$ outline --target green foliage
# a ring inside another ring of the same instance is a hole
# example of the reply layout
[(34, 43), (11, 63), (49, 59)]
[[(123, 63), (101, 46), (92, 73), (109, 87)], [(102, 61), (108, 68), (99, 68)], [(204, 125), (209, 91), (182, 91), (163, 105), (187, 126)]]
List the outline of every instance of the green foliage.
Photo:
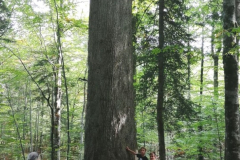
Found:
[(11, 27), (9, 26), (11, 13), (5, 3), (4, 0), (0, 0), (0, 14), (1, 12), (0, 21), (0, 40), (4, 34), (7, 30), (8, 29)]
[[(223, 100), (223, 82), (219, 79), (218, 96), (217, 101), (214, 96), (213, 75), (212, 54), (206, 54), (204, 71), (203, 96), (199, 96), (200, 80), (200, 72), (201, 48), (199, 41), (202, 33), (206, 37), (210, 37), (209, 33), (213, 32), (214, 39), (213, 40), (215, 55), (220, 55), (222, 30), (221, 23), (221, 6), (219, 1), (185, 1), (185, 3), (174, 1), (165, 1), (166, 9), (164, 37), (165, 35), (165, 46), (163, 50), (158, 49), (158, 15), (155, 2), (145, 1), (134, 1), (133, 11), (134, 15), (133, 22), (136, 26), (136, 30), (134, 36), (134, 42), (136, 62), (137, 67), (134, 86), (136, 90), (136, 102), (137, 104), (136, 113), (138, 144), (148, 146), (153, 143), (157, 145), (157, 135), (150, 134), (154, 129), (157, 134), (156, 117), (157, 89), (158, 55), (163, 53), (165, 60), (165, 73), (164, 108), (165, 134), (168, 140), (165, 140), (168, 152), (167, 155), (176, 159), (196, 159), (199, 153), (199, 147), (203, 148), (204, 157), (219, 159), (220, 150), (223, 154), (222, 148), (224, 135), (224, 119)], [(219, 76), (222, 77), (222, 67), (220, 64), (219, 69)], [(179, 148), (184, 154), (180, 156), (177, 153)], [(203, 126), (203, 131), (199, 132), (199, 126)], [(232, 31), (238, 33), (238, 27)], [(211, 51), (206, 49), (204, 54)], [(190, 75), (188, 75), (188, 68), (190, 68)], [(212, 25), (214, 30), (210, 30)], [(210, 42), (206, 40), (204, 44)]]
[[(46, 10), (39, 11), (34, 4), (34, 2), (26, 1), (8, 1), (8, 5), (14, 6), (11, 15), (15, 15), (14, 20), (11, 25), (15, 26), (5, 34), (7, 38), (1, 38), (0, 59), (0, 71), (1, 75), (0, 86), (0, 112), (2, 116), (0, 118), (0, 140), (1, 144), (0, 159), (8, 157), (10, 159), (22, 158), (19, 138), (17, 138), (16, 128), (9, 103), (8, 99), (12, 100), (11, 101), (13, 112), (19, 128), (22, 144), (27, 155), (30, 151), (31, 143), (34, 151), (41, 151), (44, 159), (50, 158), (51, 148), (51, 110), (45, 98), (47, 98), (51, 106), (54, 99), (53, 95), (55, 82), (54, 77), (57, 68), (62, 68), (57, 63), (58, 53), (55, 35), (56, 18), (57, 18), (55, 7), (53, 1), (40, 1)], [(70, 129), (71, 142), (70, 155), (70, 159), (78, 159), (79, 152), (83, 152), (83, 144), (79, 145), (80, 137), (80, 133), (84, 133), (83, 132), (80, 120), (82, 116), (84, 96), (83, 83), (79, 81), (79, 78), (88, 77), (85, 73), (86, 68), (87, 46), (87, 20), (80, 18), (74, 13), (76, 5), (66, 1), (63, 7), (59, 9), (60, 16), (58, 17), (60, 23), (63, 53), (65, 65), (70, 106), (70, 120), (71, 124)], [(61, 155), (66, 156), (67, 140), (67, 131), (66, 127), (67, 123), (66, 99), (65, 88), (62, 87), (63, 96), (62, 101), (62, 127), (61, 136), (62, 138)], [(32, 143), (29, 141), (32, 137)]]

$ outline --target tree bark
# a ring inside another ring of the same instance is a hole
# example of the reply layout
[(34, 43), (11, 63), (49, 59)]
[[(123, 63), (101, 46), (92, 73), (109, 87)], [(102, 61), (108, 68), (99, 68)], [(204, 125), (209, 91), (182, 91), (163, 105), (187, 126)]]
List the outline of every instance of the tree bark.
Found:
[(90, 3), (89, 35), (88, 62), (89, 67), (88, 76), (88, 95), (86, 112), (85, 135), (85, 145), (84, 160), (104, 160), (109, 159), (120, 160), (124, 159), (133, 160), (134, 156), (129, 154), (125, 149), (127, 145), (136, 150), (136, 132), (134, 116), (135, 112), (134, 106), (133, 85), (133, 68), (132, 45), (132, 23), (131, 6), (132, 0), (123, 0), (119, 1), (113, 0), (96, 0)]
[[(203, 89), (203, 75), (204, 67), (203, 69), (204, 65), (204, 32), (203, 34), (204, 30), (204, 26), (202, 26), (202, 39), (201, 54), (201, 66), (200, 81), (200, 98), (199, 113), (201, 115), (202, 104), (200, 103), (202, 103)], [(203, 129), (203, 125), (201, 123), (202, 119), (201, 116), (199, 117), (200, 125), (199, 124), (198, 128), (200, 139), (200, 143), (199, 141), (200, 146), (198, 148), (199, 152), (198, 156), (198, 160), (203, 160), (204, 158), (202, 153), (203, 151), (201, 138), (202, 135), (201, 134)]]
[(157, 119), (158, 129), (159, 147), (159, 152), (160, 158), (161, 160), (165, 160), (166, 158), (165, 142), (164, 129), (164, 121), (163, 117), (164, 113), (164, 105), (163, 107), (164, 101), (164, 84), (165, 80), (164, 73), (164, 50), (163, 52), (164, 44), (164, 0), (159, 0), (159, 47), (161, 51), (158, 56), (158, 89), (157, 108)]
[(235, 7), (235, 0), (223, 0), (223, 27), (224, 31), (223, 40), (223, 61), (224, 69), (225, 91), (225, 129), (226, 127), (225, 134), (225, 160), (240, 160), (240, 147), (239, 126), (239, 111), (238, 88), (238, 63), (236, 51), (235, 47), (236, 45), (236, 37), (232, 30), (235, 26), (236, 22)]
[(214, 47), (214, 33), (215, 27), (213, 23), (212, 28), (211, 44), (211, 53), (214, 63), (214, 73), (213, 77), (214, 81), (214, 100), (217, 101), (218, 99), (218, 68), (219, 68), (218, 64), (219, 58), (219, 54), (221, 50), (221, 45), (218, 49), (217, 47), (217, 50), (215, 54)]
[(189, 40), (188, 43), (188, 47), (187, 62), (187, 73), (188, 71), (187, 78), (187, 82), (188, 94), (187, 92), (188, 96), (188, 100), (192, 99), (191, 98), (191, 79), (190, 81), (191, 75), (191, 60), (190, 47)]
[[(216, 127), (218, 137), (217, 139), (218, 143), (219, 147), (219, 156), (220, 160), (222, 160), (222, 152), (221, 141), (218, 122), (218, 117), (217, 110), (218, 104), (217, 104), (219, 96), (218, 89), (219, 86), (217, 85), (219, 84), (218, 80), (219, 60), (219, 54), (221, 50), (221, 45), (217, 50), (215, 54), (214, 47), (215, 36), (214, 34), (215, 26), (213, 23), (212, 27), (211, 44), (211, 53), (214, 63), (214, 67), (213, 65), (214, 71), (214, 76), (213, 74), (214, 84), (213, 82), (214, 88), (214, 95), (213, 93), (214, 99), (213, 103), (214, 107), (213, 109), (214, 111), (214, 118), (216, 123), (217, 129)], [(213, 151), (215, 153), (217, 153), (217, 142), (215, 140), (214, 142), (214, 147), (216, 147)], [(213, 160), (216, 160), (216, 158), (213, 158)]]
[[(236, 8), (235, 6), (236, 10), (235, 13), (236, 11), (236, 18), (238, 28), (240, 25), (240, 0), (236, 0)], [(238, 36), (237, 41), (237, 45), (239, 45), (239, 38), (240, 34), (238, 32), (237, 34), (237, 38)], [(239, 63), (239, 53), (240, 53), (238, 48), (237, 55), (237, 59)], [(239, 123), (240, 121), (240, 115), (239, 117)], [(240, 122), (239, 124), (239, 130), (240, 128)], [(240, 133), (240, 130), (239, 131)]]
[(64, 58), (62, 54), (62, 69), (64, 81), (64, 84), (66, 97), (67, 113), (67, 160), (69, 160), (70, 154), (69, 156), (70, 152), (70, 145), (71, 141), (70, 136), (70, 110), (69, 112), (70, 107), (69, 104), (68, 91), (67, 78), (65, 72), (65, 67)]
[(29, 102), (30, 100), (29, 105), (29, 118), (30, 116), (29, 120), (30, 132), (30, 152), (33, 152), (33, 143), (32, 128), (32, 106), (31, 91), (31, 85), (30, 83), (29, 96)]
[(62, 32), (62, 27), (60, 24), (60, 14), (59, 9), (62, 9), (63, 7), (63, 2), (64, 1), (60, 0), (59, 5), (57, 4), (56, 0), (54, 0), (55, 9), (56, 13), (56, 34), (55, 41), (57, 52), (57, 62), (54, 67), (54, 76), (55, 80), (54, 93), (55, 96), (54, 101), (54, 129), (53, 136), (54, 143), (53, 148), (54, 146), (54, 151), (53, 155), (54, 159), (59, 160), (60, 160), (60, 142), (61, 122), (61, 111), (62, 91), (62, 79), (63, 59), (63, 55), (61, 38)]
[[(87, 83), (86, 81), (82, 82), (84, 83), (83, 94), (84, 95), (83, 102), (83, 108), (81, 118), (81, 123), (80, 121), (81, 126), (80, 141), (80, 147), (81, 145), (80, 150), (79, 159), (81, 160), (82, 158), (82, 149), (83, 147), (81, 146), (84, 146), (84, 118), (86, 106), (86, 99), (87, 101), (86, 97)], [(84, 79), (87, 75), (87, 69), (85, 70), (85, 74)]]

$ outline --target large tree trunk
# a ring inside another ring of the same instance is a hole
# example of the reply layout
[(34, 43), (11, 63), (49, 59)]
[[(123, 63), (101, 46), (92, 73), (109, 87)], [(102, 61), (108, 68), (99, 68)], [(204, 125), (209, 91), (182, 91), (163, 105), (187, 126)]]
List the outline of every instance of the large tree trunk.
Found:
[(129, 154), (125, 149), (127, 145), (132, 148), (136, 148), (136, 133), (134, 115), (133, 77), (132, 39), (132, 35), (131, 26), (132, 22), (131, 7), (132, 0), (122, 0), (118, 1), (114, 0), (95, 0), (90, 3), (89, 37), (89, 51), (88, 62), (89, 66), (88, 77), (88, 96), (86, 113), (85, 134), (85, 145), (84, 160), (133, 160), (134, 156)]
[(235, 53), (234, 47), (236, 46), (236, 38), (234, 34), (226, 34), (232, 31), (235, 26), (236, 22), (235, 7), (235, 0), (223, 0), (223, 28), (225, 32), (223, 39), (223, 61), (224, 69), (225, 91), (225, 125), (226, 129), (225, 142), (225, 160), (240, 160), (240, 148), (239, 125), (239, 110), (238, 89), (238, 63), (237, 56)]
[(165, 160), (166, 158), (164, 131), (164, 122), (163, 118), (164, 112), (163, 114), (164, 108), (163, 106), (164, 102), (164, 83), (165, 79), (164, 74), (164, 53), (163, 49), (164, 45), (164, 0), (159, 0), (159, 47), (161, 51), (159, 54), (158, 59), (158, 70), (159, 68), (158, 75), (158, 89), (157, 108), (157, 119), (158, 129), (159, 147), (159, 152), (160, 158), (161, 160)]

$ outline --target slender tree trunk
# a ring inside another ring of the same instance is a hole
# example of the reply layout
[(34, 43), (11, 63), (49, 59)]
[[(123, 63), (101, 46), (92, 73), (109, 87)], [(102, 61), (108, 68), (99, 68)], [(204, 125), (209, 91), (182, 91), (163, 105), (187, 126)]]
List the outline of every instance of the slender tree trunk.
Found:
[(29, 93), (30, 100), (29, 107), (30, 107), (29, 110), (29, 114), (30, 118), (29, 119), (30, 133), (30, 152), (33, 152), (33, 145), (32, 130), (32, 105), (31, 92), (31, 88), (30, 86)]
[(227, 33), (231, 32), (234, 27), (236, 23), (235, 6), (235, 0), (223, 0), (223, 27), (224, 31), (223, 44), (223, 61), (224, 69), (225, 91), (225, 129), (226, 127), (225, 134), (225, 160), (240, 160), (240, 148), (239, 125), (239, 109), (238, 88), (238, 62), (236, 52), (237, 51), (233, 49), (236, 45), (236, 38), (234, 33), (228, 34)]
[[(220, 50), (221, 52), (221, 47), (219, 48), (218, 49), (216, 53), (214, 53), (214, 30), (212, 31), (213, 35), (212, 33), (211, 47), (212, 57), (214, 61), (214, 73), (213, 77), (214, 81), (214, 98), (216, 102), (218, 99), (218, 71), (219, 65), (218, 67), (219, 55)], [(213, 27), (214, 29), (214, 26)]]
[[(237, 25), (239, 28), (240, 24), (240, 0), (236, 0), (236, 17)], [(236, 43), (239, 47), (240, 43), (239, 45), (239, 39), (240, 33), (237, 33), (237, 38), (236, 42), (237, 41)], [(238, 48), (237, 53), (237, 58), (239, 64), (239, 53), (240, 53)], [(240, 122), (239, 124), (239, 133), (240, 131)], [(240, 121), (240, 115), (239, 117), (239, 123)]]
[(164, 85), (165, 81), (164, 70), (164, 50), (163, 52), (164, 44), (164, 0), (159, 0), (159, 47), (161, 51), (160, 52), (158, 56), (158, 89), (157, 108), (157, 119), (158, 129), (159, 147), (159, 152), (160, 158), (161, 160), (165, 160), (166, 158), (165, 142), (164, 129), (164, 121), (163, 117), (164, 113)]
[(24, 104), (25, 102), (24, 109), (24, 118), (23, 122), (24, 120), (23, 125), (23, 134), (22, 139), (25, 140), (26, 128), (25, 128), (27, 125), (26, 114), (27, 116), (27, 105), (28, 101), (27, 97), (28, 89), (28, 80), (26, 83), (24, 94), (25, 100)]
[(63, 61), (62, 44), (61, 39), (62, 29), (60, 25), (60, 16), (59, 9), (62, 9), (63, 1), (61, 0), (59, 6), (56, 1), (57, 0), (54, 0), (55, 10), (57, 15), (56, 16), (56, 38), (55, 40), (57, 52), (58, 53), (57, 58), (57, 63), (54, 70), (56, 71), (54, 75), (55, 79), (55, 85), (54, 90), (55, 94), (54, 103), (54, 159), (59, 160), (60, 160), (60, 142), (61, 122), (61, 111), (62, 91), (62, 73)]
[(190, 45), (188, 40), (188, 50), (187, 59), (187, 63), (188, 67), (186, 68), (188, 68), (187, 73), (188, 71), (187, 82), (188, 94), (188, 98), (190, 101), (191, 97), (191, 84), (190, 80), (191, 74), (191, 60), (190, 49)]
[(39, 116), (40, 118), (39, 114), (40, 106), (38, 102), (37, 107), (37, 112), (35, 126), (35, 136), (36, 134), (35, 139), (35, 143), (34, 141), (35, 147), (35, 151), (38, 151), (39, 149)]
[(70, 136), (70, 122), (69, 117), (70, 119), (69, 107), (69, 103), (68, 92), (67, 79), (65, 73), (65, 69), (64, 58), (62, 55), (62, 69), (64, 81), (64, 84), (66, 97), (67, 113), (67, 160), (68, 160), (70, 155), (69, 156), (70, 152), (69, 154), (70, 150), (70, 145), (71, 141)]
[[(81, 118), (81, 126), (80, 141), (80, 145), (83, 146), (84, 140), (84, 118), (86, 106), (86, 92), (87, 82), (84, 82), (84, 95), (83, 108)], [(82, 159), (82, 154), (80, 150), (80, 160)], [(87, 71), (86, 69), (85, 76), (86, 78)]]
[(125, 150), (126, 146), (136, 149), (136, 132), (134, 116), (135, 113), (134, 108), (133, 85), (133, 68), (132, 45), (132, 33), (131, 29), (132, 21), (131, 8), (132, 0), (123, 0), (119, 1), (113, 0), (100, 0), (96, 1), (91, 1), (90, 6), (89, 33), (89, 48), (88, 63), (89, 67), (88, 76), (88, 93), (85, 128), (85, 145), (84, 160), (133, 160), (135, 157)]
[[(51, 140), (51, 150), (52, 148), (51, 153), (51, 159), (53, 160), (55, 158), (55, 154), (54, 141), (54, 103), (55, 95), (54, 97), (55, 93), (54, 86), (52, 86), (52, 93), (51, 98), (52, 96), (51, 101), (51, 106), (53, 107), (50, 107), (51, 117), (51, 138), (50, 136)], [(53, 70), (54, 72), (54, 68), (53, 66)]]
[[(39, 152), (41, 155), (42, 151), (42, 149), (43, 145), (42, 147), (43, 143), (43, 129), (44, 128), (40, 127), (40, 131), (39, 142)], [(44, 119), (43, 117), (44, 115), (44, 101), (42, 101), (41, 104), (41, 112), (40, 113), (41, 117), (39, 121), (40, 124), (42, 124)]]
[[(204, 32), (203, 34), (204, 28), (203, 30), (204, 26), (202, 26), (202, 39), (201, 54), (201, 66), (200, 81), (200, 98), (199, 113), (201, 115), (201, 107), (202, 103), (203, 89), (203, 75), (204, 67), (203, 69), (204, 65)], [(198, 148), (199, 149), (198, 160), (203, 160), (204, 158), (202, 153), (203, 151), (203, 149), (201, 145), (201, 139), (199, 143), (200, 145)], [(199, 127), (198, 125), (198, 130), (200, 134), (202, 132), (203, 128), (202, 124), (201, 123), (202, 119), (200, 115), (199, 119), (200, 123)], [(200, 140), (201, 138), (201, 134), (200, 135)]]
[[(221, 45), (217, 50), (215, 54), (214, 47), (214, 40), (215, 42), (214, 36), (215, 38), (214, 33), (215, 27), (213, 23), (212, 28), (211, 45), (211, 53), (214, 63), (214, 73), (213, 77), (214, 81), (214, 99), (213, 106), (215, 107), (214, 110), (214, 118), (217, 126), (216, 130), (217, 130), (218, 139), (217, 139), (219, 147), (219, 156), (220, 160), (222, 160), (222, 151), (220, 135), (218, 121), (218, 116), (217, 109), (218, 103), (217, 105), (219, 95), (218, 92), (218, 71), (219, 67), (218, 64), (219, 58), (219, 54), (221, 50)], [(215, 153), (217, 153), (217, 146), (217, 142), (214, 142), (214, 147), (216, 147), (213, 151)], [(215, 160), (215, 159), (216, 158), (212, 159)]]
[[(214, 110), (215, 118), (214, 116), (216, 123), (216, 127), (218, 139), (216, 140), (218, 140), (219, 150), (219, 159), (222, 160), (223, 159), (222, 152), (221, 140), (220, 133), (219, 125), (217, 124), (219, 124), (218, 119), (218, 112), (217, 114), (215, 107)], [(215, 160), (215, 158), (213, 159)]]
[[(54, 127), (53, 125), (54, 133), (53, 131), (54, 137), (54, 157), (56, 160), (60, 160), (60, 140), (61, 122), (61, 100), (62, 96), (61, 83), (61, 70), (62, 69), (58, 68), (56, 69), (57, 73), (55, 76), (56, 79), (55, 84), (55, 92), (54, 111), (53, 115), (54, 119)], [(59, 62), (59, 66), (61, 66), (60, 63), (61, 63), (60, 56), (58, 62)]]
[[(189, 101), (191, 98), (191, 51), (190, 40), (190, 36), (188, 37), (187, 46), (188, 49), (187, 54), (187, 83), (186, 81), (187, 85), (188, 93), (188, 97), (187, 97)], [(189, 22), (187, 26), (188, 28), (188, 35), (190, 35), (189, 28), (190, 30)]]

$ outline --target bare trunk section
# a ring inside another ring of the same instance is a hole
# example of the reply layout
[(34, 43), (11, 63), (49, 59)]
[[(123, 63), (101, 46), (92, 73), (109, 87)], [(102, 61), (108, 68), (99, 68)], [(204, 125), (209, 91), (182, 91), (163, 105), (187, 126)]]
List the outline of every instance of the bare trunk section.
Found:
[(67, 78), (65, 72), (65, 67), (63, 55), (62, 56), (62, 69), (64, 81), (64, 84), (66, 97), (67, 113), (67, 160), (68, 160), (70, 155), (69, 156), (70, 149), (70, 145), (71, 141), (70, 136), (70, 122), (69, 118), (70, 118), (69, 104), (68, 89), (67, 82)]
[[(238, 28), (240, 25), (240, 0), (235, 0), (236, 5), (235, 9), (236, 8), (235, 12), (236, 14), (236, 19)], [(239, 39), (240, 33), (237, 33), (237, 38), (236, 42), (237, 41), (236, 43), (239, 47), (239, 41), (240, 43)], [(240, 53), (238, 48), (237, 53), (237, 58), (239, 64), (239, 53)], [(240, 115), (239, 117), (239, 133), (240, 131)]]
[(35, 147), (35, 151), (39, 151), (39, 123), (40, 117), (39, 112), (40, 106), (38, 102), (37, 107), (37, 112), (35, 124), (35, 143), (34, 141)]
[(158, 89), (157, 108), (157, 119), (158, 129), (159, 147), (159, 152), (160, 158), (161, 160), (165, 160), (166, 158), (165, 142), (164, 129), (164, 121), (163, 117), (164, 113), (164, 85), (165, 81), (164, 70), (164, 50), (163, 52), (164, 44), (164, 0), (159, 0), (159, 47), (161, 51), (160, 52), (158, 56)]
[(132, 37), (131, 25), (132, 23), (131, 7), (132, 0), (123, 0), (119, 1), (113, 0), (100, 0), (96, 1), (91, 1), (90, 6), (89, 35), (89, 48), (88, 63), (89, 67), (88, 76), (88, 94), (86, 114), (85, 133), (85, 145), (84, 160), (133, 160), (134, 156), (129, 154), (125, 149), (127, 145), (136, 150), (136, 132), (134, 114), (133, 77)]
[(202, 153), (203, 151), (203, 149), (201, 145), (202, 145), (201, 136), (202, 136), (201, 133), (203, 129), (203, 127), (201, 123), (202, 120), (201, 113), (202, 115), (201, 111), (202, 107), (201, 109), (202, 102), (203, 90), (203, 75), (204, 67), (203, 69), (204, 65), (204, 32), (203, 34), (204, 30), (204, 26), (202, 26), (202, 39), (201, 54), (201, 66), (200, 81), (200, 101), (199, 110), (200, 118), (199, 116), (200, 125), (198, 126), (198, 130), (200, 134), (199, 133), (200, 143), (199, 141), (200, 146), (198, 148), (199, 152), (198, 156), (198, 160), (203, 160), (204, 158)]
[(54, 110), (54, 149), (55, 155), (54, 157), (56, 158), (56, 160), (60, 160), (60, 140), (61, 122), (61, 107), (62, 91), (61, 87), (62, 79), (61, 81), (62, 69), (58, 66), (62, 66), (62, 53), (59, 53), (58, 56), (58, 65), (54, 67), (56, 67), (55, 82), (55, 88), (54, 86), (55, 93)]
[[(84, 146), (84, 118), (86, 106), (86, 97), (87, 83), (88, 82), (84, 81), (84, 91), (83, 96), (84, 94), (83, 107), (81, 119), (81, 126), (80, 141), (80, 150), (79, 159), (81, 160), (82, 158), (82, 149), (83, 147), (81, 146)], [(87, 70), (86, 68), (85, 73), (84, 80), (86, 76), (87, 78)]]
[(190, 45), (188, 40), (188, 47), (187, 62), (187, 69), (188, 67), (187, 72), (188, 72), (187, 76), (188, 74), (187, 79), (187, 86), (188, 92), (187, 95), (188, 93), (188, 98), (190, 101), (191, 97), (191, 79), (190, 81), (191, 73), (191, 60), (190, 49)]
[(54, 115), (53, 124), (54, 122), (53, 134), (53, 138), (54, 146), (53, 144), (54, 149), (53, 158), (57, 160), (60, 160), (60, 142), (61, 122), (61, 111), (62, 91), (62, 77), (63, 61), (63, 57), (62, 44), (61, 39), (62, 29), (60, 25), (60, 16), (59, 9), (62, 9), (63, 2), (64, 1), (60, 0), (59, 5), (57, 4), (56, 0), (54, 0), (55, 9), (56, 13), (56, 36), (55, 40), (57, 52), (58, 53), (57, 58), (57, 62), (54, 69), (55, 73), (54, 75), (55, 79), (54, 96), (55, 94), (54, 103), (54, 112), (53, 117)]
[[(221, 45), (217, 50), (215, 54), (214, 47), (215, 36), (214, 33), (215, 27), (213, 23), (212, 28), (211, 45), (211, 53), (214, 63), (214, 73), (213, 77), (214, 81), (214, 95), (213, 106), (216, 108), (213, 108), (214, 112), (214, 116), (213, 119), (215, 120), (216, 124), (216, 128), (218, 137), (214, 142), (214, 147), (215, 147), (213, 151), (214, 152), (217, 154), (217, 143), (219, 147), (219, 159), (222, 160), (223, 156), (222, 157), (222, 152), (221, 141), (219, 127), (218, 123), (219, 123), (218, 119), (218, 115), (217, 110), (218, 104), (217, 104), (219, 96), (218, 89), (218, 73), (219, 67), (218, 63), (219, 59), (219, 54), (221, 50)], [(212, 160), (216, 160), (216, 158), (215, 158)]]
[(29, 94), (29, 98), (30, 102), (29, 103), (29, 114), (30, 118), (29, 119), (30, 133), (30, 152), (33, 152), (33, 144), (32, 129), (32, 106), (31, 91), (31, 83), (30, 85)]
[(217, 50), (215, 54), (214, 47), (214, 33), (215, 27), (216, 26), (212, 25), (212, 29), (211, 44), (211, 53), (214, 63), (214, 73), (213, 77), (214, 81), (214, 96), (215, 100), (218, 100), (218, 94), (219, 96), (218, 89), (218, 73), (219, 67), (218, 63), (219, 59), (219, 54), (221, 50), (221, 45), (218, 49), (217, 47)]
[(233, 48), (236, 46), (236, 37), (234, 33), (229, 34), (235, 26), (236, 22), (235, 7), (236, 0), (223, 0), (223, 27), (224, 31), (223, 44), (223, 61), (224, 69), (225, 91), (225, 129), (226, 127), (225, 136), (225, 160), (240, 160), (240, 148), (239, 125), (239, 109), (238, 88), (238, 63), (236, 51), (237, 50)]
[(27, 119), (26, 121), (27, 117), (26, 119), (27, 115), (26, 117), (27, 113), (27, 109), (28, 99), (27, 95), (28, 89), (28, 82), (27, 80), (26, 85), (24, 91), (25, 102), (24, 103), (24, 117), (23, 130), (23, 134), (22, 139), (25, 140), (26, 129), (27, 125)]

